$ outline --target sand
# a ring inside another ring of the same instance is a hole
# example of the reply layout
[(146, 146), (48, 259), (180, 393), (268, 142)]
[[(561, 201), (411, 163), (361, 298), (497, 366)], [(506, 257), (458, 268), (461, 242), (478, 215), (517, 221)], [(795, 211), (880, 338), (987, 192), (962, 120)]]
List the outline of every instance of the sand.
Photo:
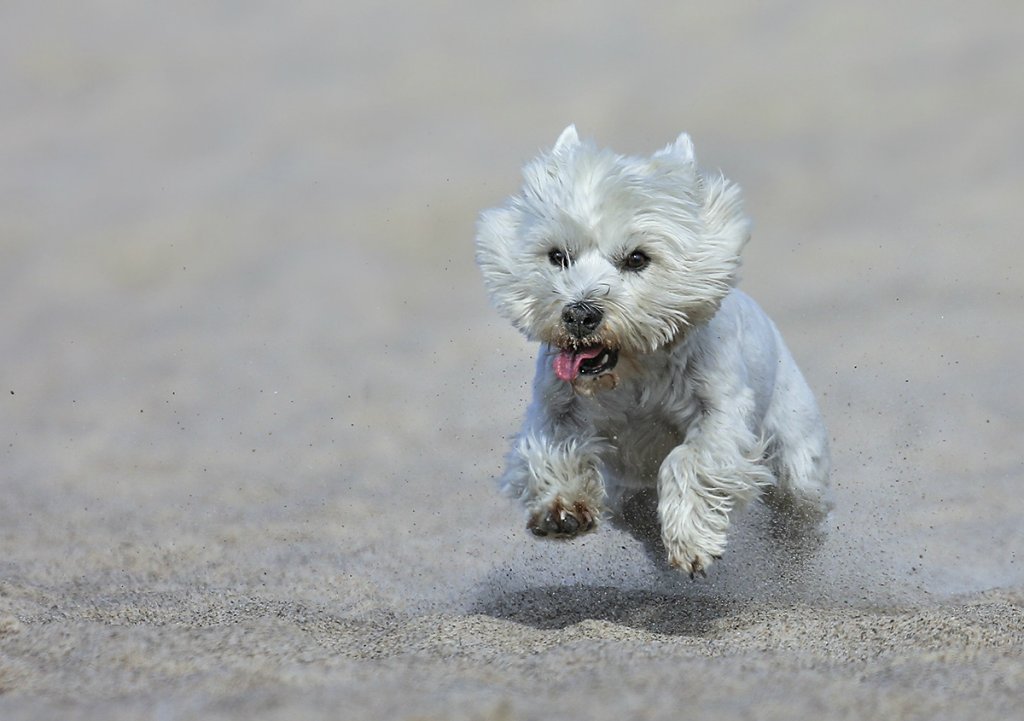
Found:
[[(1023, 386), (1019, 384), (1024, 210), (1023, 5), (985, 1), (958, 9), (926, 3), (644, 4), (334, 3), (150, 5), (98, 2), (6, 3), (0, 15), (0, 719), (676, 719), (1024, 719)], [(824, 541), (802, 556), (771, 543), (761, 508), (740, 518), (726, 558), (695, 583), (657, 568), (637, 541), (609, 527), (571, 543), (531, 538), (518, 511), (493, 485), (527, 399), (533, 349), (490, 309), (471, 257), (475, 215), (517, 187), (519, 166), (568, 124), (624, 152), (648, 152), (689, 130), (702, 160), (743, 184), (755, 225), (741, 284), (773, 315), (819, 396), (833, 438), (838, 506)]]

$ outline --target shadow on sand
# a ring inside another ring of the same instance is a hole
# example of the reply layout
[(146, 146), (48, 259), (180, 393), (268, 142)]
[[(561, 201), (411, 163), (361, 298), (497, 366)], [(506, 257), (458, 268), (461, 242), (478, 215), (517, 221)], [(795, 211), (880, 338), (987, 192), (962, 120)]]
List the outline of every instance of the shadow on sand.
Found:
[(754, 604), (788, 605), (797, 600), (809, 564), (822, 542), (822, 536), (797, 519), (761, 507), (751, 515), (758, 543), (746, 543), (740, 555), (750, 557), (746, 568), (736, 568), (727, 560), (718, 564), (709, 578), (691, 581), (668, 566), (658, 524), (655, 493), (639, 493), (627, 501), (620, 516), (612, 523), (639, 541), (651, 567), (655, 588), (622, 588), (611, 585), (554, 584), (519, 587), (506, 575), (494, 574), (484, 585), (470, 611), (476, 613), (509, 620), (541, 629), (562, 629), (587, 620), (601, 620), (663, 634), (701, 636), (708, 632), (716, 620), (736, 614)]
[(622, 589), (609, 586), (580, 585), (548, 586), (511, 590), (492, 587), (478, 598), (470, 612), (512, 621), (544, 630), (563, 629), (587, 620), (600, 620), (663, 634), (697, 636), (704, 635), (716, 619), (735, 613), (746, 604), (737, 601), (695, 594), (658, 592), (638, 589)]

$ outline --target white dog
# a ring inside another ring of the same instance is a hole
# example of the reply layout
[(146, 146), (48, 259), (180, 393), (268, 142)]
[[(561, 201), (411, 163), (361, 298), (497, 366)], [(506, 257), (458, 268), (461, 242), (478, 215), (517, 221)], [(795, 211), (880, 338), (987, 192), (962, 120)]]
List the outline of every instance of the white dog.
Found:
[(483, 212), (478, 228), (477, 260), (495, 307), (531, 340), (541, 342), (532, 403), (510, 453), (501, 486), (526, 504), (529, 529), (538, 536), (569, 537), (591, 530), (605, 511), (621, 513), (625, 501), (642, 489), (656, 487), (660, 536), (672, 566), (700, 575), (724, 551), (731, 513), (764, 490), (772, 508), (814, 525), (829, 512), (829, 455), (826, 431), (812, 393), (773, 323), (748, 295), (733, 289), (743, 247), (749, 238), (749, 222), (742, 212), (740, 188), (720, 175), (706, 173), (697, 166), (692, 143), (686, 134), (649, 158), (621, 156), (579, 140), (574, 125), (562, 132), (553, 149), (525, 166), (523, 189), (502, 207)]

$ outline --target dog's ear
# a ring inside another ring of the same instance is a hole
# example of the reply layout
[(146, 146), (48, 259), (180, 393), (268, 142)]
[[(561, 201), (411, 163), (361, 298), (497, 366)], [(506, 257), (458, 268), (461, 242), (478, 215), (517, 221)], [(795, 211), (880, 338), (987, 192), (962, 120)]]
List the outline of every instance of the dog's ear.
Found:
[(574, 124), (569, 124), (562, 132), (556, 141), (551, 154), (558, 155), (580, 144), (580, 142), (576, 128)]
[(696, 159), (694, 146), (690, 136), (686, 133), (681, 133), (675, 141), (654, 154), (653, 158), (670, 158), (685, 165), (696, 166)]
[(690, 136), (684, 132), (679, 135), (675, 141), (670, 147), (672, 154), (685, 163), (696, 164), (696, 158), (694, 145)]

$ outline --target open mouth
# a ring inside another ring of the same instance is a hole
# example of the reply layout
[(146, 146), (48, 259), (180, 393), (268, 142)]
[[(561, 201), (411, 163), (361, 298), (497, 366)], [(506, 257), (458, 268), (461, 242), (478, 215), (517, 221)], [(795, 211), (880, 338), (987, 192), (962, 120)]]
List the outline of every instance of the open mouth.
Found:
[(557, 377), (561, 380), (571, 382), (581, 375), (596, 376), (611, 370), (615, 367), (618, 359), (618, 354), (616, 350), (597, 345), (573, 351), (569, 350), (560, 350), (553, 359), (553, 368)]

